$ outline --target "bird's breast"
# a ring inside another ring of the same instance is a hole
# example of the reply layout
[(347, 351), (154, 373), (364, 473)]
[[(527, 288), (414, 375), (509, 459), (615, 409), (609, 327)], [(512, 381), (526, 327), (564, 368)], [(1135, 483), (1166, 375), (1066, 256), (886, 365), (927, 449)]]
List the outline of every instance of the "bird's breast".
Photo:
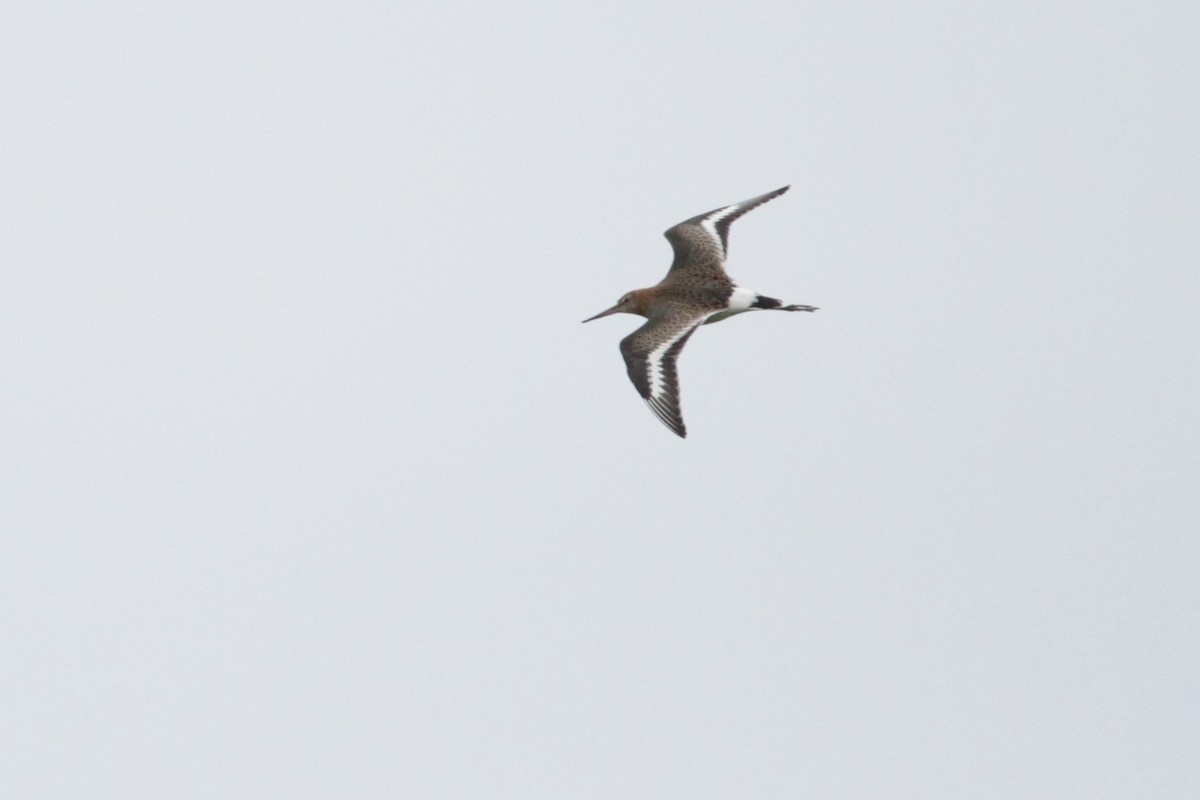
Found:
[(680, 287), (673, 287), (660, 295), (659, 300), (670, 305), (690, 308), (698, 311), (705, 310), (718, 310), (728, 308), (732, 287), (716, 285), (691, 285)]

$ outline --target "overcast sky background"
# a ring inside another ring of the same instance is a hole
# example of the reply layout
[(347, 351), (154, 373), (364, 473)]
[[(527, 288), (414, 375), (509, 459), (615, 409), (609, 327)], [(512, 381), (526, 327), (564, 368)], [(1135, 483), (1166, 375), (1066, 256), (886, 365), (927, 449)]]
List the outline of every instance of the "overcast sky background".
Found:
[[(0, 782), (7, 797), (72, 798), (1192, 798), (1200, 796), (1200, 323), (1200, 6), (1194, 3), (707, 3), (638, 2), (398, 3), (23, 3), (8, 9), (0, 38), (0, 409), (0, 653)], [(638, 318), (578, 322), (665, 274), (671, 252), (660, 232), (686, 217), (790, 184), (793, 190), (734, 224), (729, 271), (746, 286), (820, 312), (746, 315), (699, 331), (680, 360), (686, 442), (666, 431), (635, 394), (616, 346)]]

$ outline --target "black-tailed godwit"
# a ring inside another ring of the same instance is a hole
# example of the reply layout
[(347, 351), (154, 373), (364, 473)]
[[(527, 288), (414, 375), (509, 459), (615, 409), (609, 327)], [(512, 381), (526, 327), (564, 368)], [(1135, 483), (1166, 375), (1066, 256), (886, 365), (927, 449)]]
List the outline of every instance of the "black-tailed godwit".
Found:
[(665, 278), (657, 286), (628, 292), (612, 307), (584, 321), (589, 321), (617, 313), (634, 313), (649, 320), (620, 343), (630, 379), (656, 416), (680, 437), (686, 437), (686, 428), (681, 415), (676, 361), (686, 342), (700, 325), (711, 323), (751, 310), (816, 311), (815, 307), (807, 305), (783, 305), (780, 300), (762, 295), (736, 284), (725, 272), (730, 225), (739, 217), (787, 191), (788, 186), (749, 200), (720, 208), (691, 218), (668, 229), (664, 234), (674, 249), (674, 261)]

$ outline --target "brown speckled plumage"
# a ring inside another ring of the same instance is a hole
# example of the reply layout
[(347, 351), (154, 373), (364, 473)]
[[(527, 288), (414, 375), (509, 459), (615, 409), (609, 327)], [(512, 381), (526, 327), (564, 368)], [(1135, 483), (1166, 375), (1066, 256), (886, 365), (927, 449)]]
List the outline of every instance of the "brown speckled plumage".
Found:
[(737, 286), (724, 271), (731, 223), (751, 210), (786, 192), (788, 186), (753, 199), (707, 212), (673, 226), (664, 233), (674, 250), (674, 261), (665, 278), (657, 286), (632, 291), (621, 298), (615, 306), (585, 321), (620, 312), (639, 314), (649, 320), (621, 342), (620, 347), (631, 381), (659, 419), (680, 437), (687, 436), (681, 413), (676, 362), (683, 347), (698, 327), (748, 310), (773, 309), (792, 311), (814, 311), (815, 307), (803, 305), (783, 306), (779, 301)]

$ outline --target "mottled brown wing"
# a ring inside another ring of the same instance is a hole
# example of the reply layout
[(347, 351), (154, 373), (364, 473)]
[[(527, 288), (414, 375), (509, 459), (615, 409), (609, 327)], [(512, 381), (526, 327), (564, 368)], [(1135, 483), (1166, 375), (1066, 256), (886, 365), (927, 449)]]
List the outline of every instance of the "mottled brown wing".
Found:
[(724, 272), (724, 265), (728, 250), (729, 229), (733, 222), (751, 210), (786, 192), (790, 187), (786, 186), (743, 202), (723, 207), (697, 216), (673, 226), (663, 233), (674, 249), (674, 260), (667, 277), (728, 280)]
[(653, 317), (620, 343), (621, 352), (626, 362), (629, 376), (635, 387), (657, 417), (669, 428), (681, 437), (686, 437), (686, 429), (681, 413), (676, 362), (680, 352), (690, 336), (704, 320), (708, 314), (675, 312)]

